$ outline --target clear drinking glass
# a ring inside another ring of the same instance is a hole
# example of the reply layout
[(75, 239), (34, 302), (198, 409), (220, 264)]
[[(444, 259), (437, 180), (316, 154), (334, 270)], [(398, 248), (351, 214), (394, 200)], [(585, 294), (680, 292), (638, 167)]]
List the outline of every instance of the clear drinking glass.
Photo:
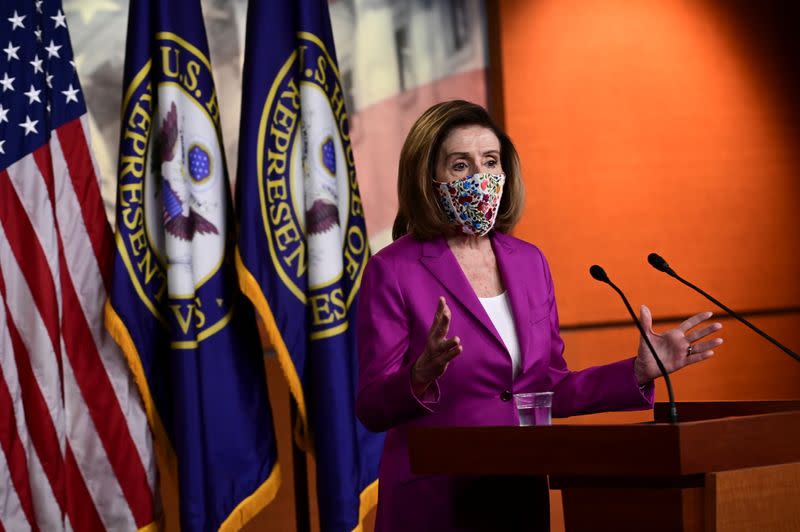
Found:
[(514, 395), (514, 400), (517, 407), (520, 426), (543, 426), (551, 424), (551, 414), (552, 398), (553, 392), (534, 392), (532, 393), (520, 393)]

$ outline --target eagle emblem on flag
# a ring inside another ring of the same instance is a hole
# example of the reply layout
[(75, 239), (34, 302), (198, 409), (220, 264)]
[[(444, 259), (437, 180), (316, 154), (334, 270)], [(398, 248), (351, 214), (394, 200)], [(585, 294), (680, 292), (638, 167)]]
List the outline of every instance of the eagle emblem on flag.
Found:
[(165, 231), (173, 237), (186, 241), (191, 241), (196, 233), (203, 234), (219, 234), (217, 227), (191, 206), (191, 200), (198, 202), (191, 190), (191, 183), (202, 183), (210, 177), (211, 156), (207, 150), (198, 145), (192, 146), (187, 152), (189, 177), (185, 176), (181, 165), (176, 164), (175, 160), (177, 153), (178, 142), (183, 136), (179, 129), (176, 104), (173, 100), (169, 111), (162, 121), (159, 138), (161, 155), (163, 206), (163, 218)]

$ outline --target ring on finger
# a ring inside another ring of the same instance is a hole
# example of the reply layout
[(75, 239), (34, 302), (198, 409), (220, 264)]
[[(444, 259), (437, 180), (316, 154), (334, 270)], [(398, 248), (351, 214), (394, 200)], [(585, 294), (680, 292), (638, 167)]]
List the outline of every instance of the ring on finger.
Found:
[(687, 348), (687, 357), (692, 355), (694, 351), (694, 347), (691, 343)]

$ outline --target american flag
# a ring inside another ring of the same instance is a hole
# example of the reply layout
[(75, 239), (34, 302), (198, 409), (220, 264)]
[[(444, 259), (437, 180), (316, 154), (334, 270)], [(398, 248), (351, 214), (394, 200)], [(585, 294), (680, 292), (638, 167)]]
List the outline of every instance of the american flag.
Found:
[(0, 4), (0, 530), (135, 530), (154, 525), (156, 472), (151, 437), (143, 406), (123, 355), (104, 328), (103, 312), (112, 264), (113, 237), (104, 212), (97, 171), (90, 149), (86, 105), (80, 88), (61, 2), (48, 0), (3, 0)]

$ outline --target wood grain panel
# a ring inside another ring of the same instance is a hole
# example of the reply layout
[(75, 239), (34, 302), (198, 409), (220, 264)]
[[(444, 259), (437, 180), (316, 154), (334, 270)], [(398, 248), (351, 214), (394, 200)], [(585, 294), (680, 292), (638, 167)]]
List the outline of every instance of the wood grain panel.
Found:
[(706, 481), (706, 530), (710, 532), (748, 532), (754, 530), (768, 530), (778, 532), (794, 532), (800, 529), (800, 507), (797, 503), (800, 499), (800, 463), (794, 463), (709, 474)]

